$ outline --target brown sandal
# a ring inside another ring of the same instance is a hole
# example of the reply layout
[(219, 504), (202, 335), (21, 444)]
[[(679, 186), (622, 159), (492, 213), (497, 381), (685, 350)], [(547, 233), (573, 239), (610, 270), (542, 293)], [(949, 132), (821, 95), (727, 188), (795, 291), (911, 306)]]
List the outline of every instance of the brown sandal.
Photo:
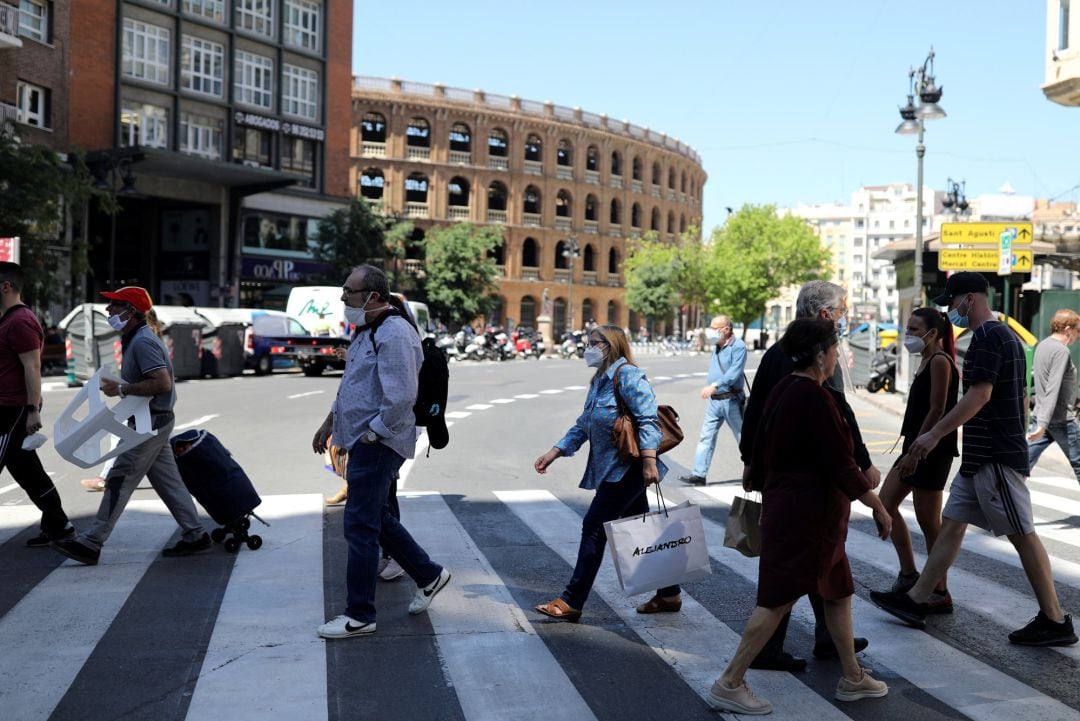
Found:
[(637, 614), (649, 614), (669, 612), (677, 612), (681, 610), (681, 599), (673, 601), (665, 599), (657, 595), (655, 595), (646, 602), (636, 607)]
[(570, 622), (577, 622), (581, 616), (581, 611), (572, 608), (560, 597), (545, 604), (542, 604), (535, 607), (536, 611), (557, 620), (564, 620)]

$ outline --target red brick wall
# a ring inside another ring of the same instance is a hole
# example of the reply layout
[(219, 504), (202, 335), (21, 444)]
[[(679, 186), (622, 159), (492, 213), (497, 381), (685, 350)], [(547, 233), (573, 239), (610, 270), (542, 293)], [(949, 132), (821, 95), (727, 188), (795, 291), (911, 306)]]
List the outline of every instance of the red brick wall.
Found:
[(349, 135), (352, 124), (351, 98), (352, 92), (352, 72), (351, 68), (352, 48), (353, 2), (336, 0), (327, 3), (327, 89), (325, 167), (324, 191), (327, 195), (349, 197)]
[(51, 108), (49, 118), (50, 130), (40, 130), (27, 125), (19, 126), (24, 139), (32, 143), (45, 145), (62, 152), (66, 149), (68, 134), (68, 90), (65, 68), (70, 48), (70, 0), (56, 0), (51, 11), (52, 37), (50, 43), (40, 43), (22, 36), (23, 48), (0, 51), (0, 101), (13, 105), (17, 103), (17, 81), (22, 80), (50, 90)]
[(69, 104), (70, 124), (69, 137), (71, 144), (90, 149), (113, 147), (114, 128), (115, 68), (117, 53), (115, 45), (115, 31), (118, 21), (115, 0), (78, 0), (71, 3), (71, 29), (69, 75)]

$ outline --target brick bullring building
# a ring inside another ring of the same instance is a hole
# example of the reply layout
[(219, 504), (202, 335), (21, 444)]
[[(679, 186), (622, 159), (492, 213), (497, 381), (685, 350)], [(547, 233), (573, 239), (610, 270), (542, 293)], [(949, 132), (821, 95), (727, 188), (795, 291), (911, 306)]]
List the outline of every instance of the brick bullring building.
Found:
[(692, 224), (700, 224), (705, 174), (698, 155), (684, 143), (660, 133), (578, 109), (476, 91), (392, 79), (356, 77), (353, 88), (350, 185), (356, 194), (381, 206), (383, 212), (411, 220), (422, 232), (435, 225), (463, 221), (504, 226), (505, 243), (498, 253), (500, 302), (492, 320), (532, 326), (545, 311), (552, 316), (555, 334), (591, 319), (637, 329), (639, 322), (626, 308), (623, 269), (628, 240), (654, 230), (661, 239), (673, 241)]

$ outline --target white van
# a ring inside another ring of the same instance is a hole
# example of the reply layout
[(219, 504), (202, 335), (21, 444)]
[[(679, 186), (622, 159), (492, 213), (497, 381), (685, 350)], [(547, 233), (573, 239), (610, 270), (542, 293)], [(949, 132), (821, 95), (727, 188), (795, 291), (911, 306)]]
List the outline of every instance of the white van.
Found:
[(430, 317), (430, 312), (427, 305), (421, 302), (407, 301), (407, 304), (419, 329), (422, 336), (426, 336), (434, 332)]
[(349, 330), (344, 311), (344, 304), (341, 299), (342, 291), (338, 286), (297, 286), (291, 290), (287, 304), (287, 313), (300, 321), (312, 336), (348, 337)]

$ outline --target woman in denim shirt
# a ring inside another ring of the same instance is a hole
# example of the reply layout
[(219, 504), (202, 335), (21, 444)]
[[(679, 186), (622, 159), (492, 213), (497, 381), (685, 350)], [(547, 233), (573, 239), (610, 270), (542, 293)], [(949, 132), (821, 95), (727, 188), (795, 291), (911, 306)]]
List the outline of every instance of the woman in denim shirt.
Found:
[[(535, 461), (534, 468), (542, 475), (559, 456), (572, 456), (585, 442), (589, 441), (589, 456), (580, 488), (597, 490), (584, 519), (577, 562), (570, 581), (560, 596), (535, 608), (538, 612), (560, 620), (577, 621), (603, 559), (606, 537), (603, 526), (605, 522), (648, 512), (646, 488), (666, 475), (667, 468), (656, 456), (661, 436), (654, 392), (644, 372), (634, 364), (628, 341), (621, 327), (607, 325), (594, 328), (590, 333), (585, 358), (587, 365), (596, 369), (588, 391), (583, 412), (562, 439)], [(642, 460), (628, 462), (620, 460), (611, 431), (620, 412), (614, 392), (614, 376), (619, 372), (619, 392), (623, 405), (634, 418)], [(654, 597), (637, 608), (638, 613), (677, 612), (681, 607), (680, 587), (673, 586), (658, 590)]]

